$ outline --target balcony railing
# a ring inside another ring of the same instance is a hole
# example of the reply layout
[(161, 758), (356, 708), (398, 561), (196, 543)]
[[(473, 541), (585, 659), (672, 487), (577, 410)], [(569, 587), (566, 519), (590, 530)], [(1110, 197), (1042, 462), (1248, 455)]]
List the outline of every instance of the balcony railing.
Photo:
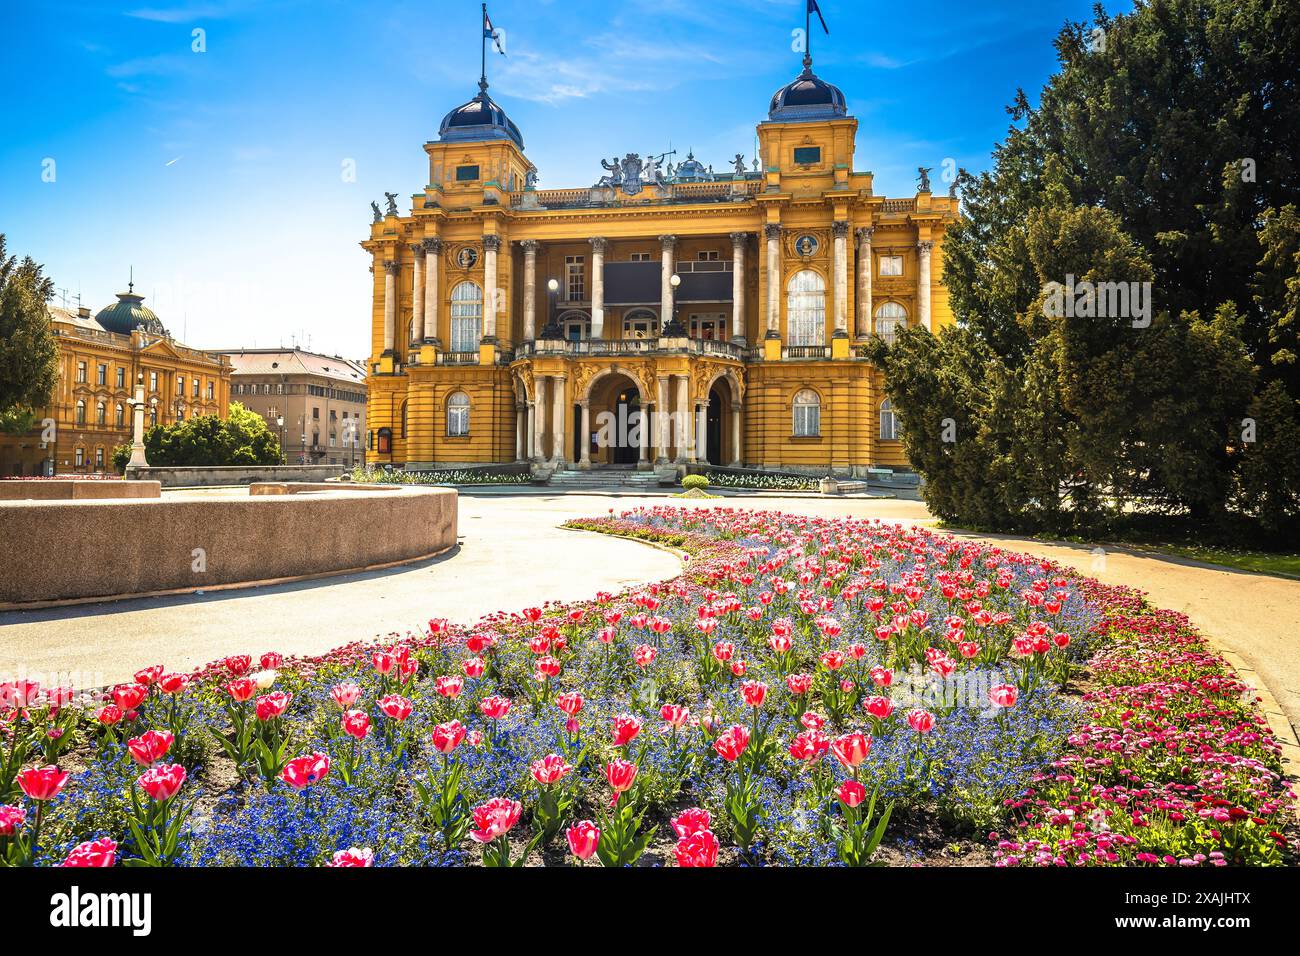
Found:
[(782, 359), (821, 359), (830, 358), (832, 349), (828, 346), (787, 346), (782, 348)]
[(437, 364), (442, 365), (460, 366), (461, 365), (475, 365), (479, 364), (479, 352), (475, 351), (472, 352), (465, 351), (461, 352), (441, 352), (437, 353)]

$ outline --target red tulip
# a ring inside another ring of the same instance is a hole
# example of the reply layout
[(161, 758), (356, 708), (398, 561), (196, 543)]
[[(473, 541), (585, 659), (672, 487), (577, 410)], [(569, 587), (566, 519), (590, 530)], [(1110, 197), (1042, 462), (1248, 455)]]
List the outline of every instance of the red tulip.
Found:
[(568, 692), (557, 696), (556, 703), (560, 710), (570, 718), (575, 717), (582, 709), (584, 705), (584, 698), (579, 692)]
[(657, 649), (651, 645), (641, 644), (634, 649), (634, 660), (637, 665), (643, 668), (649, 666), (655, 659), (657, 655)]
[(385, 715), (394, 720), (403, 721), (409, 717), (413, 709), (413, 704), (408, 698), (395, 694), (389, 694), (379, 700), (376, 704)]
[(115, 864), (117, 845), (112, 839), (103, 838), (98, 840), (80, 843), (72, 849), (61, 866), (71, 868), (109, 868)]
[(935, 719), (933, 714), (921, 709), (912, 710), (908, 715), (907, 720), (911, 728), (918, 733), (926, 733), (932, 730), (935, 725)]
[(369, 848), (354, 848), (336, 851), (333, 855), (331, 861), (325, 865), (332, 868), (369, 868), (373, 866), (373, 850)]
[(565, 831), (569, 847), (574, 856), (583, 861), (589, 860), (596, 851), (599, 842), (600, 834), (599, 828), (590, 820), (583, 820), (576, 823)]
[(835, 757), (846, 767), (850, 769), (855, 769), (865, 761), (872, 744), (872, 737), (856, 732), (843, 735), (831, 742), (830, 748)]
[(791, 756), (798, 760), (807, 762), (815, 760), (828, 751), (830, 742), (826, 735), (819, 730), (809, 729), (795, 736), (792, 740), (789, 749)]
[(239, 677), (247, 673), (251, 666), (251, 655), (237, 655), (226, 658), (223, 663), (232, 676)]
[(616, 759), (607, 765), (606, 770), (607, 781), (616, 794), (621, 794), (631, 788), (635, 781), (639, 769), (635, 763), (621, 759)]
[(372, 664), (376, 672), (382, 675), (387, 675), (391, 673), (397, 665), (396, 657), (390, 653), (381, 651), (375, 652), (372, 656)]
[(716, 660), (723, 663), (730, 661), (734, 655), (735, 651), (735, 646), (733, 642), (721, 641), (714, 645), (712, 652)]
[(624, 714), (614, 718), (612, 730), (614, 746), (627, 746), (640, 732), (643, 723), (636, 717)]
[(997, 684), (990, 689), (989, 698), (994, 705), (1000, 708), (1013, 708), (1018, 701), (1018, 690), (1014, 685), (1006, 684)]
[(350, 682), (346, 682), (335, 686), (331, 690), (331, 695), (336, 704), (343, 710), (348, 710), (359, 698), (362, 692), (358, 684)]
[(277, 670), (281, 668), (283, 664), (283, 656), (275, 652), (268, 652), (261, 655), (259, 661), (261, 668), (265, 670)]
[(156, 682), (162, 674), (164, 669), (162, 663), (138, 670), (133, 676), (135, 682), (146, 687), (146, 688)]
[(349, 710), (344, 713), (341, 722), (341, 726), (344, 732), (358, 740), (364, 740), (368, 734), (370, 726), (370, 719), (368, 714), (360, 710)]
[(499, 720), (507, 715), (511, 707), (511, 700), (494, 694), (483, 699), (480, 703), (480, 710), (487, 718)]
[(432, 743), (439, 752), (445, 755), (450, 754), (462, 741), (466, 734), (466, 729), (458, 720), (454, 720), (434, 726), (432, 737)]
[(766, 684), (758, 681), (749, 680), (742, 683), (741, 687), (742, 697), (747, 706), (754, 708), (762, 707), (765, 700), (768, 688)]
[(329, 773), (331, 762), (329, 755), (320, 752), (316, 752), (308, 756), (299, 757), (289, 761), (281, 772), (281, 779), (299, 791), (324, 779)]
[(522, 812), (522, 804), (502, 797), (496, 797), (473, 808), (472, 813), (477, 829), (470, 831), (471, 838), (480, 843), (487, 843), (505, 835), (518, 821)]
[(562, 667), (561, 662), (557, 659), (549, 655), (539, 658), (536, 663), (535, 667), (538, 673), (547, 678), (554, 678), (560, 674)]
[(523, 610), (522, 615), (531, 623), (536, 623), (541, 619), (543, 611), (539, 608), (531, 607)]
[(661, 707), (660, 716), (668, 726), (679, 729), (686, 724), (689, 719), (690, 715), (689, 709), (681, 705), (671, 704), (666, 704)]
[(101, 708), (97, 715), (98, 722), (106, 726), (113, 726), (122, 721), (124, 715), (122, 709), (114, 704), (109, 704)]
[(26, 818), (26, 811), (22, 806), (0, 805), (0, 837), (12, 837), (22, 826)]
[(244, 677), (233, 681), (226, 685), (226, 690), (234, 702), (244, 703), (251, 699), (256, 695), (258, 688), (256, 680)]
[(710, 831), (703, 831), (679, 840), (675, 848), (675, 853), (679, 867), (715, 867), (717, 862), (718, 846), (716, 838)]
[(822, 654), (820, 658), (820, 663), (827, 669), (832, 671), (837, 670), (842, 667), (845, 661), (845, 655), (839, 651), (827, 651)]
[(733, 725), (726, 730), (722, 732), (714, 742), (714, 750), (727, 761), (733, 762), (739, 758), (746, 748), (750, 738), (749, 732), (745, 727), (738, 725)]
[(187, 776), (185, 769), (179, 763), (167, 766), (154, 766), (147, 770), (138, 778), (137, 783), (155, 801), (162, 802), (171, 798), (179, 791)]
[(436, 679), (435, 687), (436, 692), (442, 696), (451, 699), (456, 699), (462, 692), (464, 688), (464, 678), (457, 676), (441, 676)]
[(678, 838), (682, 839), (695, 834), (710, 830), (711, 824), (711, 816), (707, 810), (700, 808), (688, 808), (671, 820), (672, 827)]
[(277, 691), (258, 698), (255, 707), (255, 715), (258, 720), (264, 722), (277, 718), (283, 715), (292, 700), (292, 695), (281, 691)]
[(184, 692), (190, 681), (189, 676), (180, 674), (169, 674), (160, 678), (157, 683), (161, 692), (168, 694), (179, 694)]
[(882, 666), (877, 666), (872, 668), (870, 675), (874, 683), (881, 687), (887, 687), (891, 686), (893, 679), (893, 672)]
[(554, 754), (550, 754), (545, 757), (532, 763), (530, 768), (533, 777), (540, 785), (547, 786), (555, 784), (572, 772), (573, 767), (567, 764), (561, 756)]
[(141, 704), (148, 694), (148, 687), (140, 683), (119, 685), (113, 689), (112, 696), (116, 705), (124, 711), (130, 711), (135, 709)]
[(852, 780), (846, 780), (838, 788), (839, 799), (849, 808), (855, 808), (865, 801), (866, 796), (865, 787), (859, 782)]
[(809, 674), (800, 673), (788, 675), (786, 679), (787, 686), (791, 693), (797, 696), (801, 696), (808, 693), (812, 685), (813, 677)]
[(33, 767), (22, 770), (15, 777), (20, 788), (28, 798), (40, 802), (52, 800), (62, 789), (68, 780), (69, 774), (52, 765), (41, 767)]
[(485, 663), (481, 657), (475, 656), (465, 660), (462, 664), (462, 669), (466, 677), (473, 678), (481, 677), (485, 673), (486, 667)]
[(150, 730), (138, 737), (130, 739), (127, 743), (128, 750), (132, 758), (140, 765), (148, 767), (154, 764), (165, 756), (174, 741), (174, 735), (166, 731)]
[(893, 713), (894, 707), (892, 701), (888, 697), (878, 696), (870, 696), (864, 702), (864, 708), (871, 716), (881, 720), (887, 719)]

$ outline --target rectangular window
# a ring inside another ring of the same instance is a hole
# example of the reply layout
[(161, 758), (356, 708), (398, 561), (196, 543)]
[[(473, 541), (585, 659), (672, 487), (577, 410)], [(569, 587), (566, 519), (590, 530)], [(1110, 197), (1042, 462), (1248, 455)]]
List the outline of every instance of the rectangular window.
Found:
[(97, 385), (106, 385), (107, 379), (107, 365), (103, 363), (99, 363), (97, 366)]
[(192, 397), (197, 398), (200, 396), (200, 391), (201, 385), (200, 380), (196, 377), (192, 383)]
[(158, 373), (156, 372), (150, 372), (150, 388), (151, 392), (157, 392), (159, 383), (158, 378)]
[(903, 260), (901, 256), (885, 256), (883, 255), (879, 257), (879, 275), (883, 277), (890, 276), (903, 276)]
[(125, 370), (119, 367), (116, 371), (116, 388), (125, 388)]
[(76, 381), (79, 383), (85, 383), (87, 380), (87, 363), (84, 361), (78, 361), (77, 364)]
[(719, 253), (715, 250), (702, 250), (697, 253), (697, 261), (718, 261), (719, 257)]
[(654, 257), (651, 253), (641, 252), (631, 253), (630, 261), (637, 262), (646, 262), (653, 261)]
[(95, 457), (97, 470), (103, 470), (105, 462), (104, 451), (102, 447), (96, 449)]
[(214, 384), (210, 379), (207, 385), (207, 397), (210, 401), (214, 399)]
[(464, 165), (456, 167), (456, 181), (461, 182), (473, 182), (479, 179), (479, 165)]
[(585, 269), (583, 256), (569, 256), (565, 258), (566, 266), (566, 297), (568, 301), (583, 301), (585, 297)]
[(184, 389), (185, 381), (184, 377), (178, 376), (176, 382), (176, 394), (182, 398), (184, 395)]
[(78, 447), (75, 451), (75, 466), (80, 469), (84, 464), (84, 455), (85, 453), (83, 448)]
[(793, 157), (795, 165), (806, 165), (817, 164), (821, 162), (821, 147), (795, 147)]

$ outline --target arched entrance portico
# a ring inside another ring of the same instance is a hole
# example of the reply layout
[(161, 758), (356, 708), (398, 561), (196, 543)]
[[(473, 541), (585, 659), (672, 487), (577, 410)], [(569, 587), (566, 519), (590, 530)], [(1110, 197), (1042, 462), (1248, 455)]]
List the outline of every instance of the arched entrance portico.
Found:
[(634, 467), (647, 461), (646, 452), (649, 438), (648, 415), (643, 418), (640, 390), (635, 380), (623, 372), (611, 371), (602, 374), (593, 380), (585, 404), (579, 406), (575, 426), (575, 457), (581, 467)]
[(700, 460), (719, 466), (728, 465), (733, 466), (741, 464), (743, 452), (740, 424), (743, 390), (739, 381), (731, 371), (724, 371), (713, 376), (696, 407), (702, 407), (703, 415), (698, 425), (703, 431), (696, 445)]

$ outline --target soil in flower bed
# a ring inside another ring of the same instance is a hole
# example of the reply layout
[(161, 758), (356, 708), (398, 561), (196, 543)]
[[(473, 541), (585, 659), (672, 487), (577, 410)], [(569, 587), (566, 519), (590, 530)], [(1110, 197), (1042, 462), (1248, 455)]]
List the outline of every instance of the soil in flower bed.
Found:
[(573, 865), (904, 865), (1270, 865), (1294, 863), (1294, 819), (1278, 746), (1240, 681), (1181, 616), (1147, 606), (1135, 590), (1103, 587), (1044, 561), (924, 529), (745, 510), (655, 507), (571, 525), (677, 547), (692, 556), (684, 575), (669, 582), (452, 628), (434, 618), (423, 631), (308, 658), (232, 657), (183, 676), (151, 666), (83, 711), (57, 690), (0, 683), (0, 856), (48, 865), (94, 859), (179, 865)]

